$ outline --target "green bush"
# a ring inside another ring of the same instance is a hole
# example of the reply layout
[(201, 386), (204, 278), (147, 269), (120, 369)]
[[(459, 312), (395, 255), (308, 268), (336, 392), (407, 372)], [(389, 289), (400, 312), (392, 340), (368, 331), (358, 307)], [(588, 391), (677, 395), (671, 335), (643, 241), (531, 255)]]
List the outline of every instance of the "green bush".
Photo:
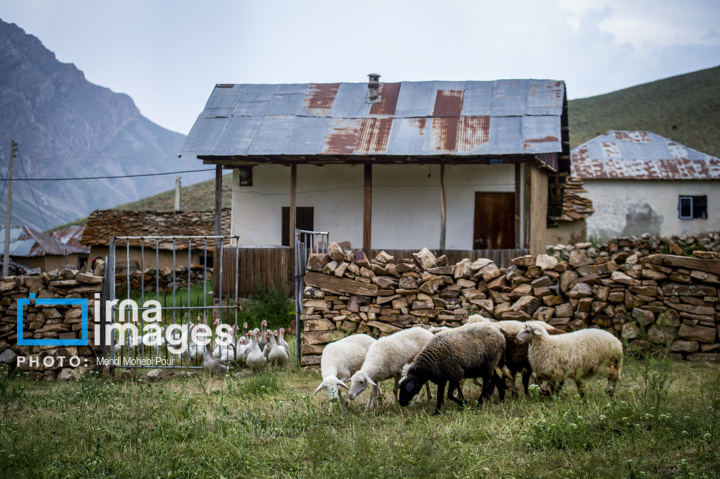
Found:
[(258, 281), (255, 288), (250, 296), (247, 308), (243, 310), (241, 314), (238, 318), (238, 322), (247, 322), (250, 329), (259, 328), (262, 320), (266, 320), (269, 329), (276, 329), (280, 327), (287, 328), (290, 323), (295, 317), (295, 307), (289, 296), (289, 291), (274, 281), (267, 288)]

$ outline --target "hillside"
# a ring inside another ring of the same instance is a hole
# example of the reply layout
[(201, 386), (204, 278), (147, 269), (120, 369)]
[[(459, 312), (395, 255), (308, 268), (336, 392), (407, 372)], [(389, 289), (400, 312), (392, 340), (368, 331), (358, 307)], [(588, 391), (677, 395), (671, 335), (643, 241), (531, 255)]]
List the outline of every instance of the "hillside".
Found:
[[(181, 205), (183, 210), (197, 211), (214, 210), (215, 206), (214, 201), (214, 192), (215, 180), (213, 179), (191, 185), (181, 187)], [(173, 189), (168, 191), (133, 202), (118, 206), (116, 209), (139, 211), (170, 211), (174, 209), (175, 194), (175, 190)], [(227, 174), (223, 176), (223, 193), (222, 201), (223, 207), (229, 207), (231, 204), (231, 191), (230, 186), (232, 178), (232, 174)]]
[(669, 78), (598, 96), (569, 101), (570, 140), (573, 148), (609, 130), (646, 130), (674, 140), (704, 153), (720, 157), (720, 70), (720, 66)]
[[(203, 168), (197, 160), (176, 157), (185, 135), (166, 130), (143, 117), (130, 97), (90, 83), (81, 71), (72, 64), (61, 63), (36, 37), (26, 34), (19, 26), (0, 21), (0, 129), (0, 177), (7, 177), (11, 139), (19, 144), (20, 157), (16, 158), (14, 178), (55, 178), (101, 176), (116, 176), (166, 172)], [(13, 194), (13, 224), (27, 226), (39, 230), (75, 220), (99, 208), (110, 208), (164, 191), (173, 185), (175, 180), (172, 176), (71, 181), (32, 182), (34, 192), (45, 220), (41, 219), (32, 193), (26, 181), (15, 181)], [(184, 176), (185, 183), (212, 178), (212, 172)], [(0, 217), (5, 217), (5, 195), (0, 204)]]

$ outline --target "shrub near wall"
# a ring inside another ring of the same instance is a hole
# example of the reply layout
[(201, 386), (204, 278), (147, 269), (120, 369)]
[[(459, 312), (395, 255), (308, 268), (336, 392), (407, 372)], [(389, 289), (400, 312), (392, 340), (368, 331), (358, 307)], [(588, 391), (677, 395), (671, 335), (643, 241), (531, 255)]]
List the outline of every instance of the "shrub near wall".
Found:
[(641, 258), (624, 251), (611, 256), (606, 253), (593, 259), (587, 255), (588, 243), (575, 246), (567, 262), (548, 255), (526, 256), (514, 259), (511, 268), (501, 269), (488, 259), (464, 260), (451, 266), (444, 257), (436, 258), (426, 249), (400, 261), (382, 252), (369, 260), (362, 251), (343, 251), (333, 242), (328, 254), (316, 254), (309, 257), (304, 298), (302, 365), (318, 365), (324, 345), (353, 333), (368, 333), (377, 337), (414, 325), (457, 326), (465, 322), (473, 311), (500, 320), (541, 319), (565, 331), (592, 327), (603, 328), (628, 341), (630, 350), (645, 349), (661, 351), (669, 344), (672, 357), (680, 359), (717, 361), (720, 356), (718, 287), (720, 283), (720, 261), (711, 253), (704, 259), (665, 255), (653, 255)]

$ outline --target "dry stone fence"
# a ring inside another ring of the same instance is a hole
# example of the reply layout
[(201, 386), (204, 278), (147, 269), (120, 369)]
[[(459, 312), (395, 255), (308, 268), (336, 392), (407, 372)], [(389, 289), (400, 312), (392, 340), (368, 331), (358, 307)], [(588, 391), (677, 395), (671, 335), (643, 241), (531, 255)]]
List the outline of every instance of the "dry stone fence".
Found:
[(602, 328), (627, 341), (629, 350), (669, 351), (671, 357), (677, 359), (717, 361), (720, 356), (720, 301), (720, 261), (716, 252), (697, 252), (695, 257), (658, 254), (642, 255), (626, 248), (615, 248), (615, 253), (599, 252), (589, 243), (574, 245), (571, 249), (549, 248), (554, 255), (525, 256), (514, 259), (510, 268), (500, 268), (489, 259), (465, 260), (450, 265), (444, 256), (436, 257), (426, 249), (399, 261), (383, 252), (369, 259), (363, 251), (344, 251), (334, 242), (327, 253), (309, 255), (305, 280), (303, 327), (302, 366), (318, 365), (325, 344), (354, 333), (368, 333), (377, 337), (416, 325), (439, 326), (460, 326), (474, 312), (500, 320), (542, 320), (567, 331), (588, 328)]
[[(90, 272), (79, 272), (70, 268), (55, 272), (29, 276), (15, 276), (5, 277), (0, 284), (0, 311), (2, 315), (0, 322), (0, 363), (19, 364), (20, 368), (28, 370), (35, 379), (45, 378), (49, 380), (75, 378), (82, 370), (95, 369), (98, 350), (87, 346), (17, 346), (17, 300), (28, 298), (31, 293), (38, 299), (70, 299), (87, 298), (89, 303), (88, 314), (88, 332), (91, 344), (94, 342), (94, 310), (92, 306), (96, 293), (101, 293), (103, 288), (103, 278), (101, 270), (97, 276)], [(23, 308), (23, 331), (25, 339), (81, 339), (81, 307), (77, 305), (41, 305), (32, 303)], [(79, 358), (79, 363), (70, 365), (70, 358)], [(18, 362), (17, 357), (24, 357), (24, 361)]]

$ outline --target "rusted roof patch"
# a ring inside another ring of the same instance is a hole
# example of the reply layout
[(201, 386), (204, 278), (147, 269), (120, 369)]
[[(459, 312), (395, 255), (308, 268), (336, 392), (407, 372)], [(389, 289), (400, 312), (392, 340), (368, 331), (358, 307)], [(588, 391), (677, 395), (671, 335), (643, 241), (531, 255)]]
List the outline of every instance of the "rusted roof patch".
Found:
[(357, 143), (361, 125), (361, 120), (353, 120), (337, 119), (331, 128), (325, 138), (324, 153), (328, 154), (349, 155), (355, 151), (355, 147)]
[(322, 114), (328, 114), (336, 97), (340, 85), (339, 83), (327, 84), (310, 83), (304, 102), (306, 109), (312, 112)]
[(379, 91), (381, 98), (379, 102), (372, 104), (370, 111), (370, 115), (389, 115), (391, 116), (395, 114), (401, 83), (381, 83)]
[(720, 159), (705, 154), (689, 148), (650, 132), (622, 131), (611, 131), (580, 146), (572, 151), (572, 165), (573, 175), (587, 179), (634, 179), (657, 180), (707, 180), (720, 179)]
[(464, 94), (464, 90), (437, 90), (432, 117), (459, 117), (462, 111)]
[(362, 120), (362, 124), (359, 135), (358, 142), (355, 153), (365, 152), (366, 153), (382, 153), (387, 150), (388, 142), (393, 121), (393, 118), (370, 118)]

